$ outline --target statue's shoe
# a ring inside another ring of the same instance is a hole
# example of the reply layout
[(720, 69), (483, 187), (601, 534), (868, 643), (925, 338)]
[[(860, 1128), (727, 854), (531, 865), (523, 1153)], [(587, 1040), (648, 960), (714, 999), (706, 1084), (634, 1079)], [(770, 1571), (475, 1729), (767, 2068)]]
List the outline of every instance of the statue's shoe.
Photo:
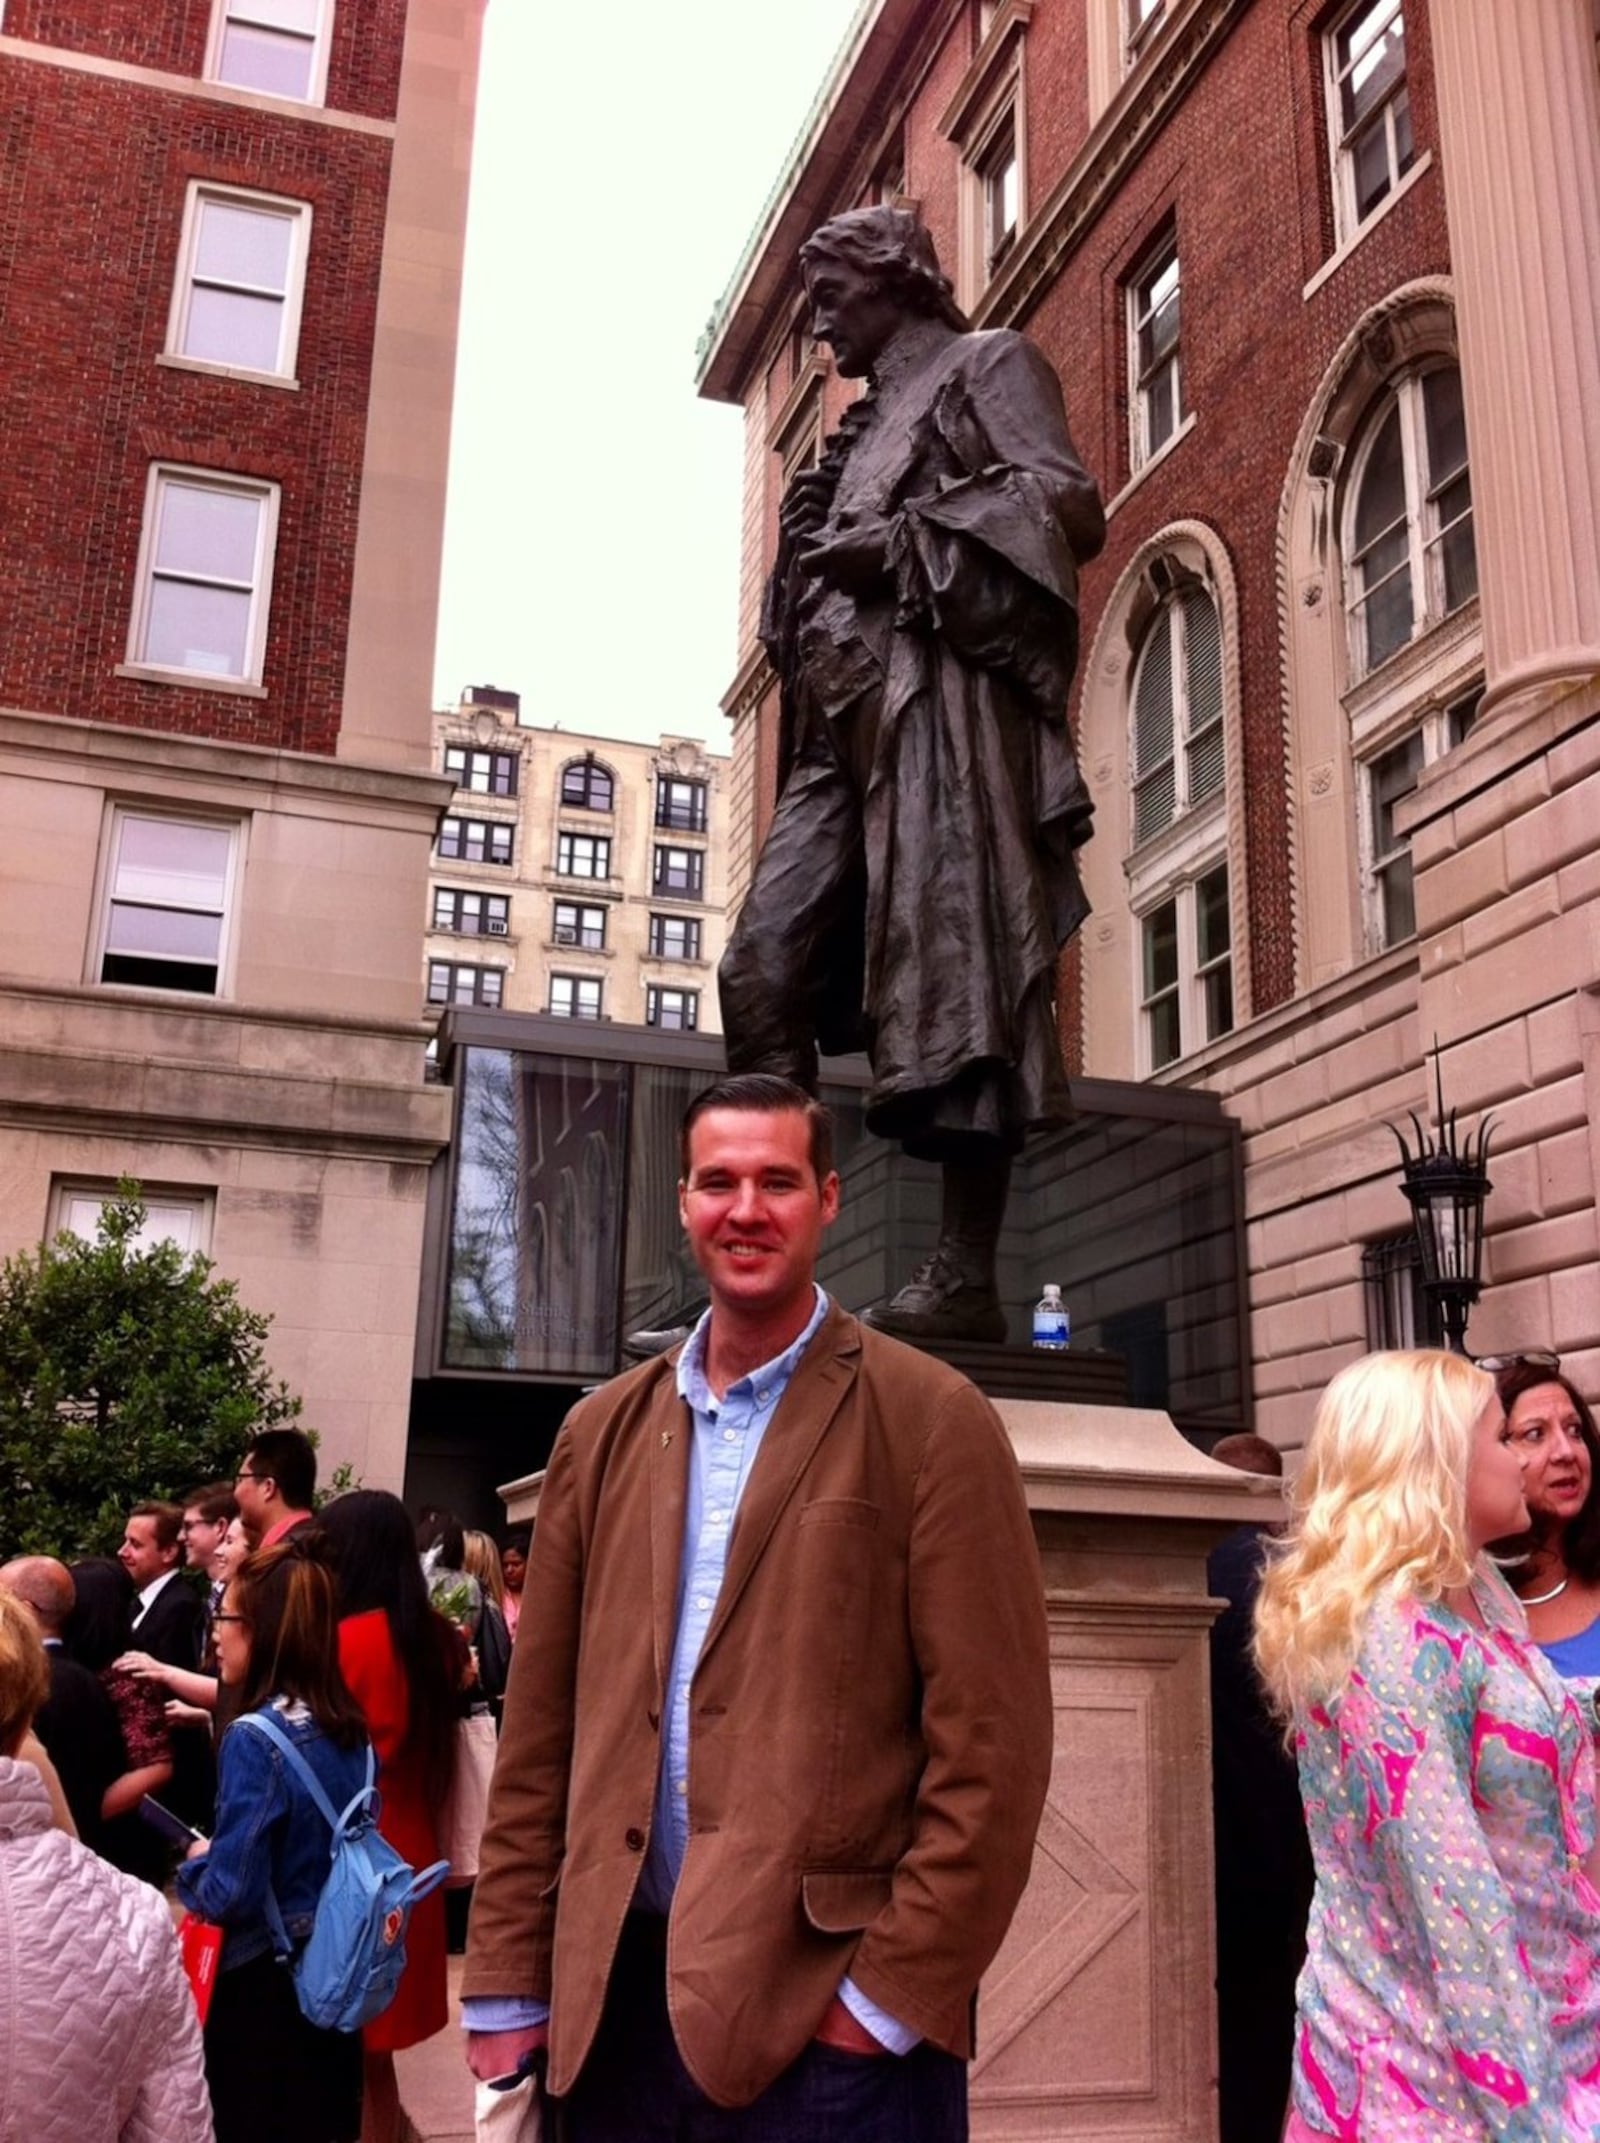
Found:
[(1007, 1320), (993, 1284), (969, 1281), (937, 1254), (916, 1269), (910, 1281), (890, 1299), (862, 1313), (862, 1321), (890, 1335), (911, 1339), (973, 1340), (1001, 1344), (1007, 1339)]

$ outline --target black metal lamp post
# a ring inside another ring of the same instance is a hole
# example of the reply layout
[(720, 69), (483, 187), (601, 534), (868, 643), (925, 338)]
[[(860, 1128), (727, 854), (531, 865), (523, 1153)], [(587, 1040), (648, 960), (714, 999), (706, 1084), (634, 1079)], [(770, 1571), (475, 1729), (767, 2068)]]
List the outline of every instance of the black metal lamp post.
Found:
[(1444, 1109), (1438, 1043), (1433, 1048), (1436, 1079), (1436, 1138), (1430, 1141), (1414, 1111), (1410, 1117), (1417, 1136), (1417, 1151), (1413, 1155), (1401, 1130), (1391, 1125), (1402, 1152), (1402, 1190), (1411, 1204), (1421, 1259), (1425, 1293), (1438, 1303), (1450, 1350), (1464, 1355), (1468, 1314), (1480, 1295), (1484, 1206), (1492, 1185), (1486, 1171), (1492, 1119), (1486, 1115), (1477, 1133), (1459, 1144), (1456, 1113)]

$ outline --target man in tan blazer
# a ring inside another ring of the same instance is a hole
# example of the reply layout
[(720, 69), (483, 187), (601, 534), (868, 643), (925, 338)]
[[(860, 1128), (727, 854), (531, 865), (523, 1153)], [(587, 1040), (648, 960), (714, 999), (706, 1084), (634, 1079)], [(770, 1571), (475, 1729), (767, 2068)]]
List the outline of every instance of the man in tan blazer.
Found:
[(650, 2138), (943, 2143), (964, 2137), (975, 1987), (1003, 1937), (1027, 1877), (1053, 1740), (1039, 1568), (1014, 1458), (996, 1414), (966, 1378), (842, 1313), (813, 1282), (818, 1247), (839, 1206), (826, 1112), (788, 1081), (752, 1073), (707, 1089), (685, 1115), (680, 1212), (712, 1305), (678, 1358), (645, 1363), (579, 1403), (558, 1437), (541, 1499), (474, 1906), (464, 1990), (471, 2068), (484, 2081), (544, 2063), (571, 2143), (641, 2143)]

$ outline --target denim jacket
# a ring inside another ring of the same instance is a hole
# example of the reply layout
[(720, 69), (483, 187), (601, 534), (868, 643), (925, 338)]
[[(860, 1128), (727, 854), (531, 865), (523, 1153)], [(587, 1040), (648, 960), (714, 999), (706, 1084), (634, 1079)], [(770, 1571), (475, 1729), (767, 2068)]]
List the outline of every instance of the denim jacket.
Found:
[[(241, 1965), (274, 1947), (264, 1908), (269, 1881), (289, 1935), (297, 1946), (307, 1937), (330, 1863), (330, 1828), (277, 1747), (264, 1734), (238, 1720), (227, 1729), (219, 1746), (217, 1816), (208, 1854), (180, 1865), (175, 1882), (180, 1900), (198, 1914), (225, 1927), (222, 1969)], [(317, 1777), (334, 1808), (340, 1811), (362, 1789), (366, 1774), (366, 1744), (346, 1751), (329, 1740), (303, 1707), (278, 1698), (272, 1708)]]

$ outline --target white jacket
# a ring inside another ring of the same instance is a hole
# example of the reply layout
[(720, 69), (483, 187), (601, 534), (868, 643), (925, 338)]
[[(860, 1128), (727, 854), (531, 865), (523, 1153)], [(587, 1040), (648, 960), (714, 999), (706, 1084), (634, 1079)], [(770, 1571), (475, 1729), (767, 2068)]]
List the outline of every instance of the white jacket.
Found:
[(194, 1999), (183, 1971), (170, 1910), (160, 1893), (119, 1871), (52, 1826), (48, 1794), (34, 1766), (0, 1756), (0, 2143), (214, 2143)]

